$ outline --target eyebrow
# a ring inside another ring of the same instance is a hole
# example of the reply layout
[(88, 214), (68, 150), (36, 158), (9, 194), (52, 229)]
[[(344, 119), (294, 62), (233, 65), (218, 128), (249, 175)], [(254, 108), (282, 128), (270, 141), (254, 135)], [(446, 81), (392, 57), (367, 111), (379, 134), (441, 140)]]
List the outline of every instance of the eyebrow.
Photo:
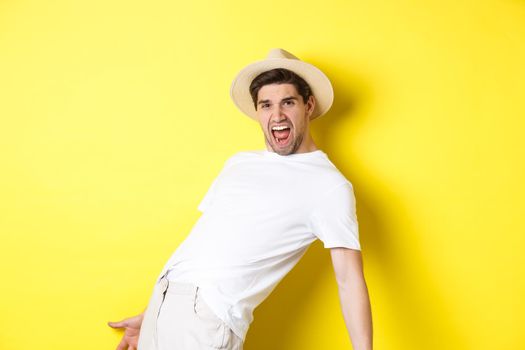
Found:
[[(291, 96), (287, 97), (286, 97), (281, 100), (281, 104), (283, 102), (285, 102), (293, 100), (298, 100), (297, 97)], [(266, 99), (268, 100), (262, 100), (258, 102), (258, 105), (263, 104), (270, 103), (270, 100)]]

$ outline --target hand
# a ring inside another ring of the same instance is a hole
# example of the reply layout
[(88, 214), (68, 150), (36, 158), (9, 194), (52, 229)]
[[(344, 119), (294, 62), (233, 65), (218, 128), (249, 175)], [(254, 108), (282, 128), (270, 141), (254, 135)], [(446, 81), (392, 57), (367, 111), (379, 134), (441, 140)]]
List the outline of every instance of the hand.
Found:
[(108, 322), (109, 326), (116, 329), (124, 328), (124, 334), (121, 340), (116, 349), (117, 350), (136, 350), (138, 345), (138, 341), (140, 330), (141, 325), (143, 320), (144, 315), (143, 313), (138, 315), (128, 318), (118, 322)]

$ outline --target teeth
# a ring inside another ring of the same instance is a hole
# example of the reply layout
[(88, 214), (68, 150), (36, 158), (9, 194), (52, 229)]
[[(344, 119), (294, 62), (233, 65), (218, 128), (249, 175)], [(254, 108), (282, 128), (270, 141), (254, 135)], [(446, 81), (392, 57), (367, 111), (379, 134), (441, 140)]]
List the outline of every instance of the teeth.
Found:
[(271, 130), (282, 130), (290, 128), (287, 126), (275, 126), (271, 128), (273, 129)]

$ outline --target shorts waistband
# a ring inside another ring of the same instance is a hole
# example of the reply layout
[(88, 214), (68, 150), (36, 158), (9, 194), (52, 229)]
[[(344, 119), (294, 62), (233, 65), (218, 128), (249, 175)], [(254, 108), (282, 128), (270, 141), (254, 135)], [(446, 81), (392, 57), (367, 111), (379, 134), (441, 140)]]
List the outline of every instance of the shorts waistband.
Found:
[(167, 276), (169, 272), (165, 272), (161, 277), (158, 282), (158, 284), (162, 292), (168, 292), (172, 294), (179, 294), (196, 295), (197, 291), (198, 291), (199, 287), (192, 283), (168, 280)]
[(173, 294), (180, 294), (195, 295), (197, 292), (198, 288), (199, 287), (191, 283), (182, 282), (170, 281), (168, 280), (167, 292)]

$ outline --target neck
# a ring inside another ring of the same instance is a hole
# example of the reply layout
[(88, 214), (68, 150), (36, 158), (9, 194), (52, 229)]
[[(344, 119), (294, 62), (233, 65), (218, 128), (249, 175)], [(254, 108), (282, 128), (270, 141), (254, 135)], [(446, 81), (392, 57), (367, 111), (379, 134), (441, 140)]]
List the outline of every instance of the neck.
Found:
[(318, 148), (315, 143), (313, 139), (309, 133), (306, 135), (308, 135), (306, 139), (304, 139), (301, 145), (296, 152), (297, 153), (301, 153), (312, 152), (318, 150)]

